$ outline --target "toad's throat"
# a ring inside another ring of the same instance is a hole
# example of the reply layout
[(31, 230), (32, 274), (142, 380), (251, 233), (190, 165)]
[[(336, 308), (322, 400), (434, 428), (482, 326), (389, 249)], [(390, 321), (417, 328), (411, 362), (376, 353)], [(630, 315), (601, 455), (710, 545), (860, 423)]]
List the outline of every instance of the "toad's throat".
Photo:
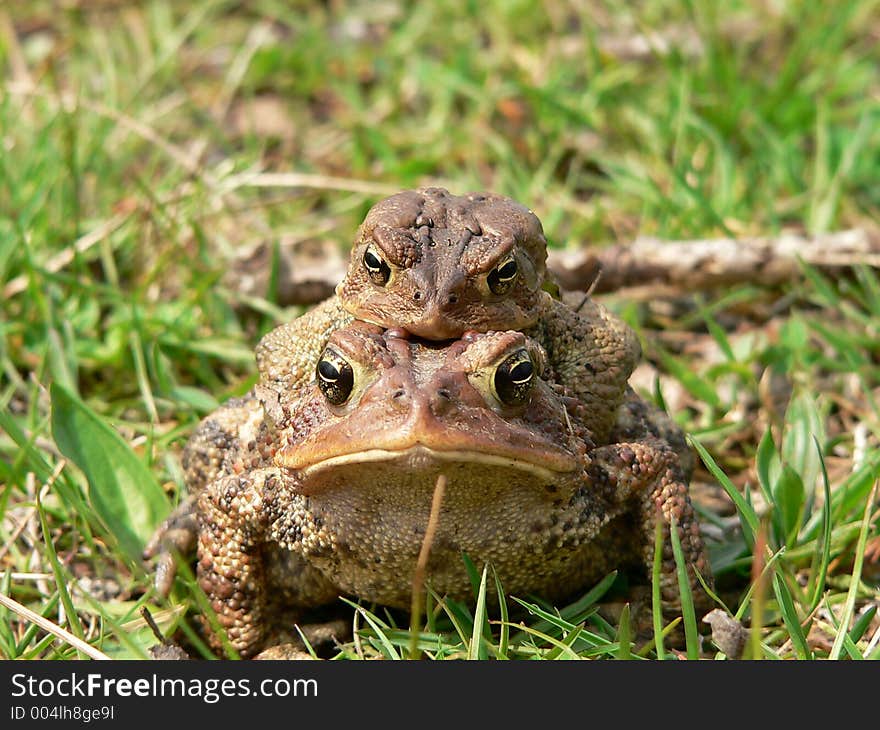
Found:
[(571, 455), (559, 453), (550, 454), (540, 453), (544, 458), (538, 459), (539, 454), (527, 452), (523, 455), (462, 448), (438, 449), (419, 444), (402, 448), (371, 448), (348, 453), (326, 455), (308, 463), (303, 463), (302, 459), (292, 458), (282, 450), (276, 457), (276, 462), (281, 466), (294, 469), (304, 478), (315, 477), (334, 469), (355, 467), (361, 464), (375, 464), (383, 462), (414, 470), (420, 470), (451, 463), (477, 465), (485, 467), (501, 467), (529, 474), (538, 481), (550, 482), (577, 469), (577, 462)]

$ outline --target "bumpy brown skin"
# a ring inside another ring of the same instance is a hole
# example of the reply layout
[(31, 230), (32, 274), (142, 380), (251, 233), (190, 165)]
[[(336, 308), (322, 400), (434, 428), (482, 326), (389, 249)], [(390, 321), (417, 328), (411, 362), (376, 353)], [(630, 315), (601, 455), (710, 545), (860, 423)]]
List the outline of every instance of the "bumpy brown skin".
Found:
[[(705, 552), (676, 455), (664, 442), (648, 435), (642, 440), (596, 445), (582, 420), (588, 407), (562, 394), (563, 388), (536, 377), (547, 365), (541, 347), (518, 332), (471, 334), (443, 347), (408, 338), (358, 322), (332, 335), (329, 347), (353, 367), (353, 389), (345, 403), (331, 405), (314, 381), (290, 391), (280, 374), (289, 371), (288, 350), (279, 346), (262, 368), (279, 376), (256, 387), (267, 416), (240, 472), (219, 474), (198, 498), (199, 542), (198, 578), (233, 646), (246, 657), (262, 649), (282, 608), (295, 610), (323, 605), (341, 593), (400, 608), (409, 606), (412, 579), (438, 475), (444, 474), (448, 481), (428, 565), (429, 582), (438, 593), (465, 599), (472, 589), (460, 555), (466, 553), (478, 564), (492, 562), (507, 592), (522, 595), (535, 592), (553, 601), (575, 594), (616, 568), (651, 566), (655, 526), (659, 519), (665, 540), (661, 585), (664, 604), (673, 613), (678, 607), (678, 586), (668, 535), (673, 520), (678, 523), (692, 588), (700, 605), (707, 602), (694, 572), (711, 580)], [(500, 363), (526, 351), (535, 369), (524, 403), (503, 403), (494, 384)]]
[(154, 584), (159, 594), (167, 596), (171, 589), (176, 570), (175, 553), (185, 556), (192, 554), (195, 548), (197, 533), (195, 506), (197, 496), (205, 487), (221, 475), (241, 470), (248, 446), (254, 440), (263, 420), (263, 407), (251, 391), (245, 397), (232, 399), (203, 420), (186, 445), (182, 459), (188, 495), (159, 527), (144, 550), (144, 558), (156, 558)]
[(627, 387), (623, 402), (617, 412), (616, 419), (608, 439), (611, 442), (639, 441), (651, 439), (666, 444), (676, 455), (686, 482), (690, 482), (694, 467), (694, 454), (688, 444), (681, 428), (667, 413), (651, 403), (642, 399), (631, 387)]

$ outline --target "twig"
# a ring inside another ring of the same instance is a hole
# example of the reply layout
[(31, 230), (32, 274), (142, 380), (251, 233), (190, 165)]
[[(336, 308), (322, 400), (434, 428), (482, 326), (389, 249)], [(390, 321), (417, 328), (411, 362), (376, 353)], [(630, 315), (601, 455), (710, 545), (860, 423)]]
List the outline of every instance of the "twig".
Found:
[(110, 657), (56, 624), (34, 612), (0, 591), (0, 604), (46, 631), (67, 642), (77, 649), (95, 660), (110, 660)]
[(416, 657), (418, 636), (418, 628), (421, 618), (423, 595), (429, 555), (439, 521), (439, 516), (447, 481), (445, 474), (440, 474), (437, 479), (433, 494), (430, 512), (412, 581), (412, 592), (409, 657), (412, 659)]
[(170, 643), (162, 633), (149, 610), (146, 606), (142, 606), (140, 613), (144, 620), (156, 639), (162, 644), (166, 644)]
[(769, 286), (790, 280), (800, 274), (800, 262), (827, 269), (858, 265), (880, 267), (880, 236), (863, 229), (850, 230), (810, 236), (787, 233), (774, 237), (680, 241), (663, 241), (651, 238), (640, 238), (627, 245), (618, 245), (603, 249), (551, 250), (548, 255), (548, 267), (556, 273), (563, 288), (575, 290), (582, 289), (592, 283), (601, 270), (595, 290), (601, 292), (613, 291), (620, 288), (650, 284), (668, 285), (689, 291), (746, 282)]

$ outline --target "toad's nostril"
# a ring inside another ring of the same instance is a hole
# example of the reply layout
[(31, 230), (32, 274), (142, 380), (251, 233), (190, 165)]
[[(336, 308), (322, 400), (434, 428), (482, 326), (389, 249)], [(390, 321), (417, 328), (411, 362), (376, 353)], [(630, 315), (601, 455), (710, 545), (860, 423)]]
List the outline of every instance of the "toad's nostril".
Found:
[(402, 388), (400, 388), (395, 391), (392, 395), (393, 398), (398, 399), (404, 396), (406, 391)]
[(420, 291), (418, 290), (413, 293), (412, 297), (414, 301), (419, 301), (422, 299), (423, 295), (424, 294)]
[(436, 416), (442, 416), (450, 411), (454, 406), (451, 391), (447, 388), (438, 388), (431, 399), (431, 411)]

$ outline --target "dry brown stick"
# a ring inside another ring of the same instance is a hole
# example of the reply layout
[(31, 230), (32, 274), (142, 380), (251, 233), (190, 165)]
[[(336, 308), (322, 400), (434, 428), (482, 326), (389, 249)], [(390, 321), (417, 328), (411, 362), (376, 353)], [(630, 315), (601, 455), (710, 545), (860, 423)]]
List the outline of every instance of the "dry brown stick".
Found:
[(46, 631), (67, 642), (83, 653), (96, 660), (110, 660), (109, 656), (72, 634), (68, 631), (42, 616), (32, 611), (5, 594), (0, 593), (0, 604)]
[(606, 292), (625, 287), (653, 284), (667, 285), (686, 290), (703, 289), (746, 282), (767, 286), (778, 284), (799, 276), (801, 261), (825, 270), (861, 264), (880, 268), (880, 236), (863, 229), (853, 229), (838, 232), (809, 236), (787, 233), (774, 237), (680, 241), (662, 241), (650, 238), (640, 238), (627, 245), (618, 245), (603, 249), (551, 250), (548, 257), (548, 266), (558, 277), (560, 285), (566, 289), (586, 289), (601, 271), (595, 291)]
[(439, 521), (440, 510), (444, 496), (447, 480), (445, 474), (439, 474), (433, 494), (430, 512), (412, 581), (412, 594), (410, 628), (411, 636), (409, 654), (410, 659), (415, 658), (417, 650), (418, 627), (421, 619), (422, 603), (422, 597), (424, 590), (429, 555)]

